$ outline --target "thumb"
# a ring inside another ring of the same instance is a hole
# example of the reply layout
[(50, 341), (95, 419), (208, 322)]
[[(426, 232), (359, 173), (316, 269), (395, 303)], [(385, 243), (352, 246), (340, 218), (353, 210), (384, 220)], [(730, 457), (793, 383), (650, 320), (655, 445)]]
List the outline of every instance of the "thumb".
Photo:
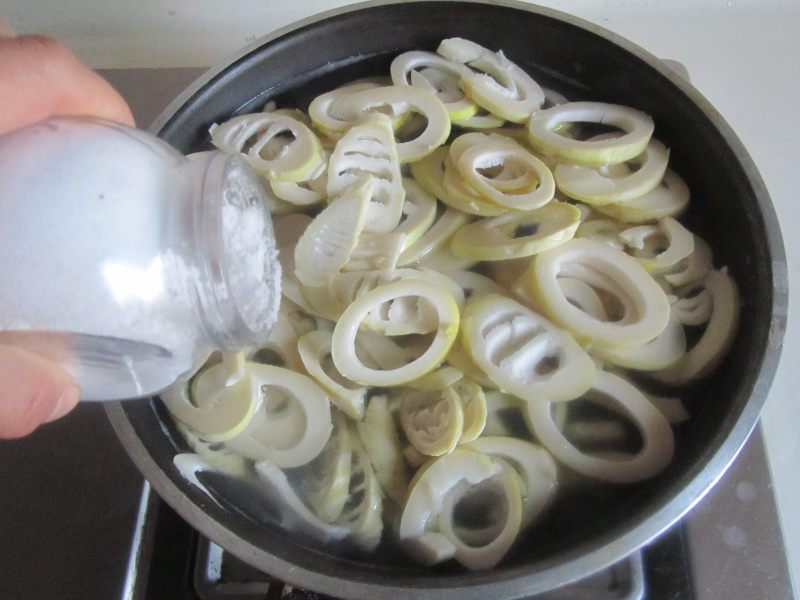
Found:
[(71, 376), (55, 363), (22, 349), (0, 345), (0, 438), (15, 438), (27, 435), (36, 429), (39, 425), (56, 419), (66, 414), (77, 404), (81, 392)]

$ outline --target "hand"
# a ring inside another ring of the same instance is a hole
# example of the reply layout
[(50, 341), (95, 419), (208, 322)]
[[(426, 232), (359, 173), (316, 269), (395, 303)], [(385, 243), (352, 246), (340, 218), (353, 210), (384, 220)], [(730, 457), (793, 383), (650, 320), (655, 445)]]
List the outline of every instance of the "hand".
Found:
[[(133, 125), (133, 117), (123, 98), (101, 77), (83, 65), (65, 46), (54, 40), (40, 36), (16, 36), (7, 23), (0, 19), (0, 96), (2, 103), (0, 114), (0, 135), (55, 115), (95, 116)], [(65, 415), (78, 403), (80, 392), (72, 377), (55, 363), (21, 349), (0, 345), (0, 439), (26, 436), (40, 425)]]
[(41, 36), (28, 35), (16, 36), (7, 24), (0, 18), (0, 96), (3, 100), (0, 115), (0, 134), (31, 124), (54, 115), (80, 115), (95, 116), (132, 125), (134, 121), (129, 108), (121, 96), (105, 80), (82, 64), (69, 49), (53, 39)]

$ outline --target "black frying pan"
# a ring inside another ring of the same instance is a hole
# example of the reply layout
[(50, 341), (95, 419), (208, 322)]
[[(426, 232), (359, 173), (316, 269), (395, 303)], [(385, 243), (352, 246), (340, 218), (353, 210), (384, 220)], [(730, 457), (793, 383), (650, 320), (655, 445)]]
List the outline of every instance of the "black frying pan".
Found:
[(726, 362), (711, 379), (690, 390), (690, 422), (676, 431), (677, 453), (668, 469), (652, 481), (630, 486), (596, 486), (588, 493), (563, 493), (543, 522), (525, 534), (498, 568), (472, 573), (452, 564), (422, 569), (387, 543), (371, 556), (329, 549), (287, 532), (269, 520), (258, 522), (261, 509), (235, 500), (217, 505), (179, 476), (171, 460), (185, 446), (158, 400), (111, 404), (107, 411), (130, 455), (158, 493), (198, 530), (246, 561), (290, 583), (348, 598), (514, 598), (549, 589), (587, 575), (625, 556), (662, 531), (692, 507), (723, 473), (753, 429), (776, 368), (784, 330), (787, 298), (785, 256), (773, 209), (757, 171), (733, 132), (695, 89), (643, 50), (602, 29), (553, 11), (511, 2), (410, 2), (361, 5), (323, 15), (262, 39), (230, 63), (207, 73), (179, 98), (154, 125), (154, 131), (185, 153), (208, 148), (208, 126), (237, 114), (260, 109), (269, 98), (283, 105), (306, 107), (312, 97), (343, 82), (369, 75), (386, 74), (393, 55), (409, 49), (434, 49), (442, 38), (460, 36), (504, 52), (542, 83), (574, 98), (629, 104), (654, 116), (657, 136), (671, 148), (671, 166), (688, 181), (693, 197), (687, 223), (713, 245), (717, 266), (728, 265), (740, 288), (743, 304), (739, 333)]

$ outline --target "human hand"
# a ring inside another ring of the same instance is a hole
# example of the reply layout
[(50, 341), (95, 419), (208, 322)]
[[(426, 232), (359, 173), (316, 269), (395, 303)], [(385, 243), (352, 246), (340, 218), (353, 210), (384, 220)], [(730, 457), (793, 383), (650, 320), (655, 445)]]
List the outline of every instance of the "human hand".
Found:
[[(2, 103), (0, 114), (0, 135), (55, 115), (94, 116), (133, 125), (133, 117), (123, 98), (101, 77), (83, 65), (65, 46), (54, 40), (40, 36), (16, 36), (6, 22), (0, 19), (0, 96)], [(54, 420), (68, 413), (78, 403), (80, 392), (72, 377), (55, 363), (22, 349), (0, 345), (0, 438), (14, 438), (29, 434), (41, 424)]]

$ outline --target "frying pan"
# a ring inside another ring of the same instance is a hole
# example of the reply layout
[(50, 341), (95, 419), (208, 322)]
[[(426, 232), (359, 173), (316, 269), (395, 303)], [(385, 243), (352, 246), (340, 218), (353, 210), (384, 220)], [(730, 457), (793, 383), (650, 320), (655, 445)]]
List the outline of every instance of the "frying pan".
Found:
[(515, 2), (422, 2), (359, 4), (311, 18), (259, 40), (228, 63), (209, 71), (191, 86), (158, 119), (151, 130), (185, 153), (209, 148), (208, 127), (233, 115), (259, 110), (269, 98), (281, 105), (305, 108), (315, 95), (358, 77), (387, 73), (390, 60), (400, 52), (413, 49), (434, 50), (442, 38), (460, 36), (504, 53), (542, 83), (574, 99), (586, 99), (630, 105), (654, 116), (657, 137), (671, 149), (671, 167), (685, 178), (693, 194), (685, 222), (712, 245), (717, 267), (727, 265), (741, 290), (742, 304), (740, 328), (727, 359), (711, 378), (685, 392), (690, 421), (676, 429), (676, 454), (670, 466), (655, 479), (635, 485), (593, 487), (572, 492), (563, 490), (544, 520), (525, 533), (500, 565), (487, 571), (470, 572), (453, 563), (423, 569), (386, 542), (372, 555), (325, 547), (285, 530), (250, 503), (222, 496), (215, 501), (181, 477), (171, 462), (175, 453), (188, 450), (159, 400), (112, 403), (106, 407), (112, 423), (129, 454), (156, 491), (196, 529), (243, 560), (289, 583), (345, 598), (516, 598), (548, 590), (588, 575), (630, 554), (679, 519), (713, 486), (736, 455), (756, 423), (777, 365), (785, 326), (787, 300), (785, 256), (776, 217), (764, 185), (741, 143), (713, 107), (688, 83), (644, 50), (598, 27), (562, 13)]

